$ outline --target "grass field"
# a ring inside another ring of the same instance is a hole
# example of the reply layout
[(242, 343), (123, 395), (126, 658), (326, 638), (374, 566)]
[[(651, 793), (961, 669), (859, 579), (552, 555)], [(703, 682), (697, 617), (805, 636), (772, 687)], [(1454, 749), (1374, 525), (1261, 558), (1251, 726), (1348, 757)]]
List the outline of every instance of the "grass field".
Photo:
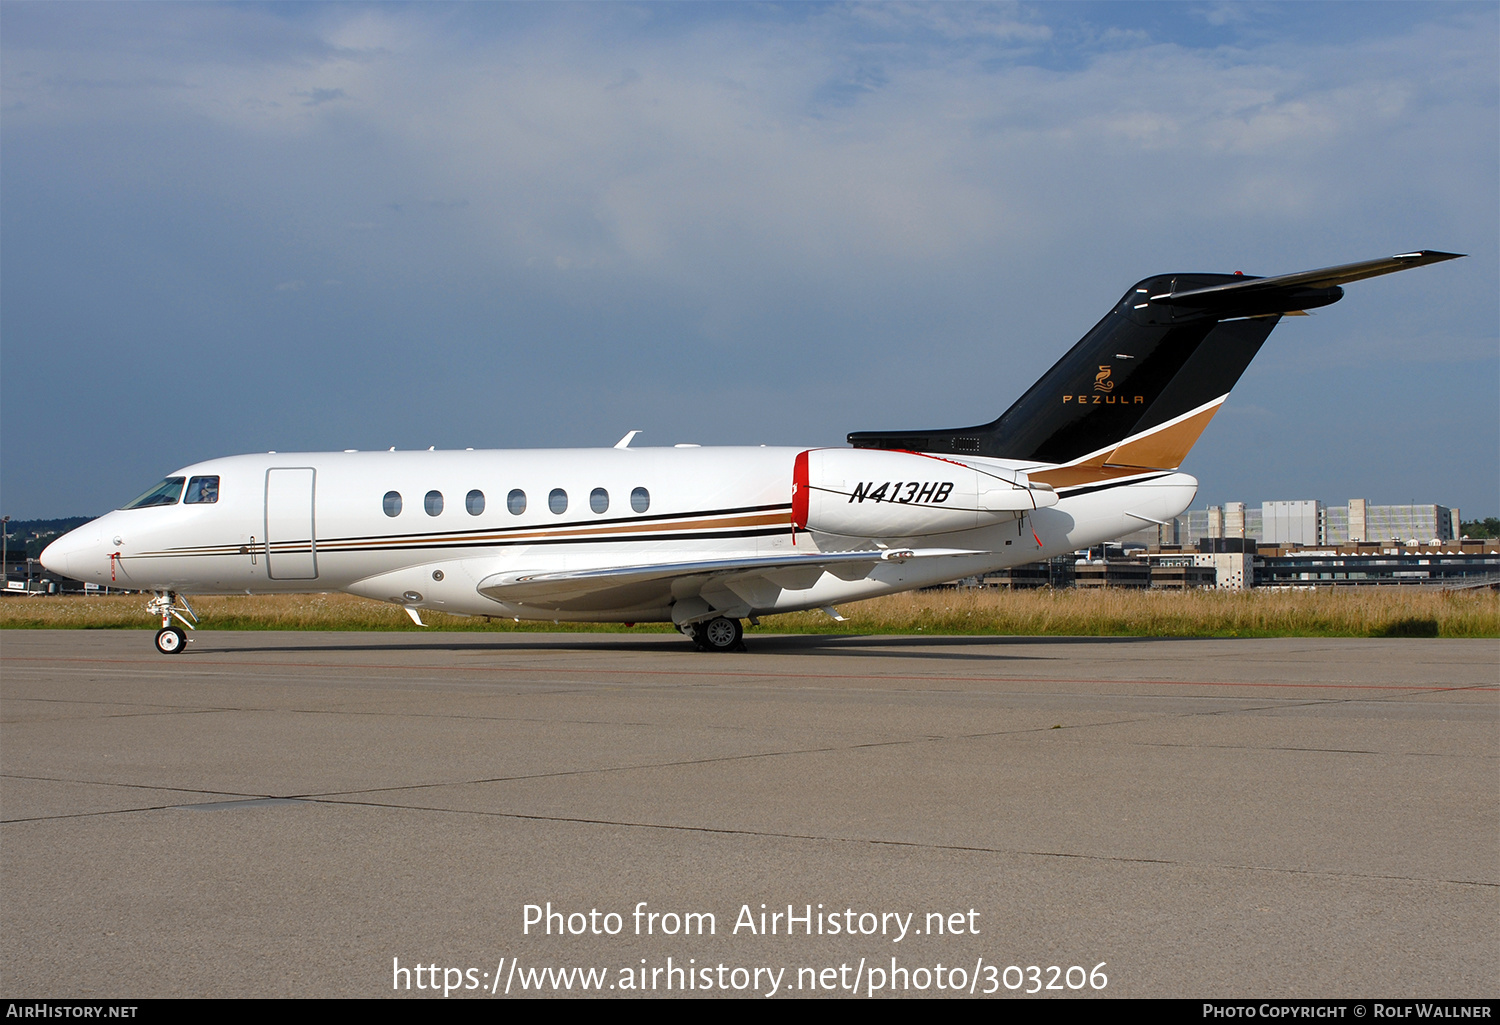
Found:
[[(1402, 587), (1356, 587), (1324, 590), (1222, 592), (1218, 591), (1044, 590), (1033, 591), (951, 590), (906, 593), (839, 606), (847, 622), (837, 623), (818, 611), (764, 617), (755, 632), (782, 633), (1196, 637), (1367, 636), (1500, 637), (1500, 595), (1493, 591), (1443, 591)], [(200, 597), (191, 600), (207, 629), (418, 631), (401, 608), (340, 594)], [(0, 599), (0, 629), (148, 629), (154, 624), (144, 611), (146, 595)], [(638, 626), (492, 621), (423, 611), (428, 628), (447, 631), (672, 631), (670, 625), (644, 624)]]

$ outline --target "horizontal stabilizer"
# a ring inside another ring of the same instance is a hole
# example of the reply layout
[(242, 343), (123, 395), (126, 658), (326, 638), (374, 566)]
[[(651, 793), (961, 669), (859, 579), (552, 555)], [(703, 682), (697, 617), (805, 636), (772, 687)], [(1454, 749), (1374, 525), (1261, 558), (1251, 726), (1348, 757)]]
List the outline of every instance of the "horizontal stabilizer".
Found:
[(1175, 306), (1204, 307), (1237, 304), (1241, 299), (1269, 292), (1296, 289), (1325, 289), (1368, 278), (1462, 257), (1466, 255), (1433, 251), (1418, 251), (1385, 258), (1269, 277), (1246, 277), (1230, 283), (1149, 296), (1151, 302)]

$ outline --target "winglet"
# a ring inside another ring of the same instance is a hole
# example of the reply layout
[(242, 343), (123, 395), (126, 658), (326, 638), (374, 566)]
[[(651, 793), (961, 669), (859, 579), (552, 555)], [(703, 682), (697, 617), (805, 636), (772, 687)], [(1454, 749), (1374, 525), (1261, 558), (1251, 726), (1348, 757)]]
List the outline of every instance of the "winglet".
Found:
[(616, 449), (627, 449), (634, 437), (643, 432), (639, 430), (631, 430), (618, 442), (613, 447)]

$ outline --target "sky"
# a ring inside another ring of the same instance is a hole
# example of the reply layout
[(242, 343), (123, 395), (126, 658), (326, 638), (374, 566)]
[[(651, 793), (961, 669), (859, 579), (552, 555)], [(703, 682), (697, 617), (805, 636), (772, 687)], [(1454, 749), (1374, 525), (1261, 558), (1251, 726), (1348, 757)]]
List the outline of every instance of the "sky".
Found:
[(0, 3), (0, 507), (15, 519), (103, 513), (189, 462), (248, 451), (609, 446), (635, 428), (638, 444), (840, 445), (849, 430), (956, 427), (994, 419), (1143, 276), (1174, 272), (1286, 273), (1426, 248), (1471, 254), (1469, 258), (1349, 285), (1342, 303), (1281, 324), (1182, 467), (1203, 482), (1195, 507), (1231, 500), (1441, 502), (1476, 518), (1500, 513), (1500, 11), (1497, 3), (641, 4), (34, 4)]

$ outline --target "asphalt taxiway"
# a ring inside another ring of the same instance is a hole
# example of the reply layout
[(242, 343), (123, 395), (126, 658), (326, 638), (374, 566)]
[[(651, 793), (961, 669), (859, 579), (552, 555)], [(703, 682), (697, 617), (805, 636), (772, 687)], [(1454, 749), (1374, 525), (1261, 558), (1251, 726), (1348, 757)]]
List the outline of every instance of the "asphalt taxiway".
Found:
[(872, 991), (947, 993), (1174, 996), (1494, 996), (1500, 986), (1500, 646), (1496, 641), (747, 637), (748, 654), (701, 655), (670, 635), (198, 633), (182, 656), (158, 656), (146, 631), (8, 631), (0, 635), (0, 982), (8, 996), (433, 995), (521, 995), (541, 970), (596, 969), (605, 993), (732, 992), (779, 996)]

